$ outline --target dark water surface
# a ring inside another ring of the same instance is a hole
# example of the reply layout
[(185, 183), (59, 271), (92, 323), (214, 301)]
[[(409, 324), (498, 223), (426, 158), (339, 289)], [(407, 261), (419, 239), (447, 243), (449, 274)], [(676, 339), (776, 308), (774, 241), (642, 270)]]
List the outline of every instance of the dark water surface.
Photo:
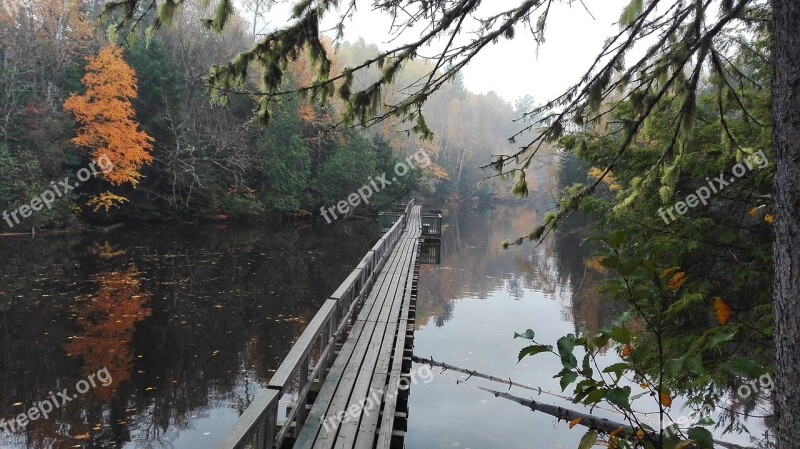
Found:
[[(80, 380), (113, 378), (110, 387), (96, 386), (21, 431), (6, 433), (0, 424), (0, 448), (155, 448), (200, 449), (213, 448), (266, 383), (325, 298), (332, 293), (380, 235), (374, 222), (356, 222), (326, 226), (267, 225), (180, 227), (127, 227), (108, 234), (0, 239), (0, 419), (8, 420), (65, 389), (72, 396)], [(514, 333), (534, 328), (539, 342), (551, 344), (567, 333), (594, 332), (618, 316), (622, 308), (603, 300), (597, 289), (607, 273), (581, 244), (587, 233), (579, 221), (567, 222), (543, 244), (501, 249), (502, 241), (527, 234), (542, 219), (532, 207), (520, 206), (478, 211), (452, 210), (445, 216), (441, 265), (422, 265), (414, 354), (560, 393), (554, 374), (560, 370), (560, 360), (545, 354), (516, 363), (524, 341), (512, 339)], [(575, 448), (586, 429), (571, 429), (552, 418), (474, 388), (478, 385), (508, 392), (508, 387), (474, 379), (458, 384), (467, 377), (435, 369), (433, 377), (421, 376), (411, 388), (406, 449), (528, 449)], [(576, 407), (560, 397), (514, 388), (509, 393), (553, 404)], [(596, 415), (618, 419), (610, 410), (594, 409)], [(599, 365), (617, 362), (614, 350)], [(743, 444), (747, 439), (725, 438)]]
[[(299, 227), (287, 224), (234, 226), (170, 227), (125, 227), (112, 233), (28, 238), (0, 238), (0, 419), (9, 420), (44, 401), (67, 388), (70, 402), (14, 433), (0, 429), (0, 448), (159, 448), (200, 449), (213, 447), (267, 382), (315, 312), (380, 236), (376, 224), (364, 222)], [(92, 376), (96, 387), (77, 395), (77, 383)], [(103, 387), (101, 381), (111, 377), (110, 387)]]

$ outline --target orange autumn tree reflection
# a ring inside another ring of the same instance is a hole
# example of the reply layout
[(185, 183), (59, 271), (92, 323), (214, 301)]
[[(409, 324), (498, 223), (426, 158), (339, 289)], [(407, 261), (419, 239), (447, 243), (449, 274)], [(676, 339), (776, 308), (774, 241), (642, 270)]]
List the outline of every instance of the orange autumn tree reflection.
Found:
[(95, 391), (100, 398), (110, 401), (119, 385), (129, 379), (133, 359), (130, 344), (135, 331), (135, 324), (151, 315), (151, 310), (147, 305), (151, 294), (141, 291), (138, 270), (134, 264), (126, 271), (116, 271), (98, 274), (92, 277), (93, 282), (97, 283), (99, 288), (96, 294), (79, 296), (72, 307), (79, 333), (63, 347), (68, 356), (81, 358), (83, 362), (83, 373), (87, 376), (107, 367), (113, 379), (113, 383), (108, 387), (99, 386)]

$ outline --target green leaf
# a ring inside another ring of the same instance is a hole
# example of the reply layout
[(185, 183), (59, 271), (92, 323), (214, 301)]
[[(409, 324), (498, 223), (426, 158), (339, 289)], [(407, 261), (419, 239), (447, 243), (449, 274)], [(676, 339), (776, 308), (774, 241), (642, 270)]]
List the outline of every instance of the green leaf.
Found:
[(697, 423), (698, 426), (712, 426), (716, 424), (714, 420), (709, 417), (702, 417)]
[(713, 437), (710, 431), (704, 428), (700, 427), (694, 427), (688, 430), (688, 435), (689, 439), (693, 440), (703, 448), (712, 449), (713, 447)]
[(588, 394), (583, 402), (584, 404), (589, 405), (595, 404), (599, 402), (605, 398), (608, 390), (601, 388), (600, 389), (596, 389), (592, 391)]
[(724, 365), (725, 369), (735, 375), (741, 377), (749, 379), (754, 379), (761, 375), (763, 371), (761, 369), (753, 360), (738, 355), (731, 358), (733, 359)]
[(622, 344), (631, 344), (631, 335), (630, 331), (623, 327), (618, 326), (614, 326), (610, 332), (610, 337), (615, 341)]
[(574, 372), (570, 372), (565, 374), (561, 377), (560, 384), (562, 391), (562, 392), (566, 390), (567, 387), (577, 379), (578, 375), (578, 374)]
[(627, 363), (615, 363), (603, 369), (603, 373), (614, 373), (617, 379), (621, 378), (624, 371), (626, 371), (629, 367)]
[(608, 343), (611, 338), (609, 332), (599, 332), (592, 340), (592, 342), (596, 348), (600, 349), (605, 347)]
[(594, 446), (597, 441), (598, 433), (597, 431), (592, 430), (585, 433), (578, 445), (578, 449), (589, 449)]
[(708, 348), (713, 348), (719, 346), (723, 343), (729, 342), (734, 338), (737, 333), (736, 331), (726, 331), (721, 329), (726, 329), (720, 327), (720, 332), (716, 333), (709, 339), (708, 344)]
[(544, 352), (548, 352), (552, 350), (552, 346), (548, 345), (532, 345), (522, 349), (519, 354), (518, 362), (522, 360), (525, 356), (532, 356)]
[(617, 387), (612, 389), (607, 392), (606, 397), (609, 403), (613, 404), (617, 406), (622, 410), (626, 410), (630, 409), (630, 401), (631, 388), (628, 386), (624, 387)]
[(572, 353), (575, 346), (575, 339), (572, 334), (568, 334), (557, 341), (558, 352), (561, 357), (563, 365), (568, 368), (577, 368), (577, 360)]
[(533, 340), (535, 335), (535, 333), (532, 329), (528, 329), (523, 333), (522, 334), (516, 333), (514, 334), (514, 338), (521, 338), (529, 340)]
[(621, 264), (621, 262), (619, 258), (615, 256), (608, 256), (610, 257), (605, 257), (598, 262), (604, 267), (615, 270), (619, 268)]
[(672, 359), (668, 359), (665, 364), (665, 372), (668, 376), (673, 377), (677, 376), (683, 368), (684, 362), (684, 358), (682, 357), (680, 358)]
[(582, 369), (582, 374), (586, 377), (592, 378), (593, 371), (590, 364), (591, 360), (591, 355), (588, 351), (583, 358)]
[(702, 358), (701, 354), (695, 354), (685, 359), (685, 368), (689, 371), (695, 374), (701, 375), (705, 373), (705, 369), (703, 367)]

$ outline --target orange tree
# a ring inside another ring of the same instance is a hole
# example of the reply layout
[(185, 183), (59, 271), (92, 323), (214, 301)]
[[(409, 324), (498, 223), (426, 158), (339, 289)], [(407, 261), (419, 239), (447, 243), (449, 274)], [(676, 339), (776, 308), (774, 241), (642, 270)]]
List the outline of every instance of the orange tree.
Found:
[[(91, 159), (105, 161), (104, 165), (112, 167), (100, 174), (103, 179), (115, 186), (129, 183), (135, 187), (142, 176), (140, 172), (141, 167), (152, 162), (151, 154), (153, 138), (139, 128), (131, 102), (137, 95), (137, 80), (134, 70), (124, 61), (122, 49), (114, 45), (106, 45), (96, 57), (87, 57), (86, 75), (81, 80), (87, 91), (81, 95), (72, 94), (64, 103), (65, 110), (71, 112), (80, 126), (76, 136), (71, 140), (74, 144), (91, 150)], [(88, 204), (97, 210), (102, 207), (106, 209), (127, 200), (108, 191), (91, 199)]]

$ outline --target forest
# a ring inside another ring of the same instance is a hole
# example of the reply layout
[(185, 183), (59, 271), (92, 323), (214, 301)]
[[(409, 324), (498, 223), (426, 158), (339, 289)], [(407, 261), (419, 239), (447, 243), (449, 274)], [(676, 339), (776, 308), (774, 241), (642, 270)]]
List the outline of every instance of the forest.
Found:
[[(389, 41), (378, 44), (355, 38), (360, 7), (355, 0), (206, 2), (159, 0), (25, 0), (0, 10), (0, 205), (8, 232), (86, 227), (124, 222), (200, 223), (273, 218), (308, 219), (296, 232), (318, 231), (316, 216), (364, 185), (421, 150), (431, 162), (396, 178), (353, 215), (370, 216), (403, 197), (423, 199), (444, 209), (455, 223), (442, 238), (458, 260), (436, 273), (440, 284), (428, 286), (429, 302), (421, 309), (419, 326), (444, 326), (456, 317), (456, 298), (486, 300), (499, 290), (520, 303), (529, 289), (546, 296), (572, 295), (561, 317), (572, 329), (555, 339), (540, 329), (507, 329), (519, 361), (549, 372), (571, 405), (549, 413), (567, 429), (582, 428), (578, 447), (669, 449), (744, 448), (724, 437), (745, 434), (753, 448), (795, 449), (800, 439), (800, 302), (800, 185), (800, 5), (794, 0), (626, 0), (597, 55), (563, 92), (548, 99), (522, 96), (511, 103), (494, 92), (478, 94), (468, 90), (463, 72), (485, 50), (525, 36), (532, 52), (546, 45), (554, 7), (590, 14), (598, 2), (561, 0), (482, 2), (478, 0), (374, 0), (371, 12), (390, 18)], [(143, 295), (134, 294), (128, 319), (146, 321)], [(485, 390), (537, 411), (536, 402), (499, 391)], [(92, 330), (91, 320), (77, 313), (76, 322), (85, 334)], [(115, 276), (91, 278), (114, 291)], [(763, 439), (749, 432), (753, 419), (765, 430)], [(487, 251), (499, 232), (512, 233)], [(602, 419), (598, 410), (612, 410), (615, 420)], [(108, 242), (100, 257), (116, 258)], [(92, 351), (78, 342), (65, 351)], [(512, 69), (525, 55), (508, 57)], [(460, 230), (459, 215), (472, 222)]]
[[(513, 131), (513, 119), (532, 99), (523, 97), (513, 106), (495, 94), (473, 95), (457, 80), (432, 97), (427, 107), (438, 136), (430, 142), (411, 135), (395, 122), (367, 129), (336, 125), (344, 104), (315, 105), (297, 96), (282, 98), (267, 126), (252, 118), (258, 103), (253, 96), (237, 95), (223, 106), (213, 100), (207, 79), (209, 66), (225, 62), (253, 46), (255, 29), (245, 19), (246, 7), (218, 34), (201, 25), (206, 11), (190, 2), (178, 12), (174, 25), (149, 38), (141, 28), (126, 34), (120, 43), (107, 40), (102, 1), (40, 0), (22, 3), (13, 12), (0, 10), (0, 117), (0, 163), (5, 174), (0, 181), (0, 210), (5, 210), (4, 232), (29, 232), (33, 228), (61, 229), (128, 221), (197, 221), (319, 216), (319, 208), (333, 204), (364, 184), (363, 173), (378, 175), (391, 170), (396, 162), (422, 148), (436, 163), (405, 176), (372, 199), (372, 204), (352, 213), (369, 214), (415, 190), (445, 202), (474, 204), (511, 199), (508, 189), (491, 180), (482, 182), (488, 174), (478, 167), (493, 154), (507, 151), (505, 136)], [(93, 175), (68, 191), (54, 190), (34, 214), (8, 216), (56, 182), (75, 175), (103, 155), (116, 167), (110, 174)], [(379, 53), (378, 47), (361, 41), (336, 43), (334, 64), (341, 67), (358, 63)], [(291, 65), (284, 87), (301, 85), (314, 79), (309, 55), (300, 55)], [(407, 66), (397, 86), (430, 69), (425, 61)], [(102, 143), (116, 140), (131, 143), (129, 147), (99, 151)], [(357, 82), (366, 84), (379, 74), (365, 72)], [(119, 81), (102, 92), (97, 84), (112, 80)], [(324, 42), (334, 52), (332, 40)], [(256, 85), (256, 74), (247, 82)]]

